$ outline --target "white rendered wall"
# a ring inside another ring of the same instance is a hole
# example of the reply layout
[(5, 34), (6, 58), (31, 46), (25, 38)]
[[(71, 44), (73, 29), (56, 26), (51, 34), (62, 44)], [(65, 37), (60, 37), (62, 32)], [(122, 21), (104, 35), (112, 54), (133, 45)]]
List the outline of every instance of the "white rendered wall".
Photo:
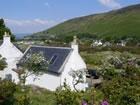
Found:
[(38, 77), (38, 78), (34, 80), (35, 76), (33, 75), (27, 78), (27, 80), (26, 84), (34, 85), (44, 88), (48, 89), (52, 91), (55, 91), (58, 86), (59, 88), (60, 84), (60, 76), (58, 76), (50, 74), (44, 74)]
[[(73, 88), (74, 90), (73, 85), (72, 83), (73, 79), (69, 74), (70, 71), (73, 70), (81, 70), (81, 69), (85, 70), (87, 68), (85, 63), (81, 57), (78, 52), (78, 45), (72, 45), (72, 47), (74, 50), (71, 54), (69, 59), (64, 68), (64, 71), (61, 76), (61, 85), (63, 85), (65, 79), (66, 79), (66, 83), (70, 86), (73, 91)], [(87, 88), (86, 79), (86, 73), (84, 76), (84, 82), (86, 83), (81, 83), (76, 86), (77, 89), (81, 90), (85, 90), (86, 86)]]
[(16, 64), (18, 61), (23, 55), (23, 53), (19, 50), (11, 43), (10, 38), (9, 36), (4, 36), (2, 45), (0, 47), (0, 55), (2, 55), (2, 57), (6, 58), (6, 61), (8, 65), (7, 64), (7, 68), (6, 68), (2, 71), (0, 71), (0, 77), (5, 78), (5, 75), (8, 74), (12, 74), (12, 79), (17, 83), (18, 82), (18, 78), (16, 73), (13, 71), (11, 70), (14, 68), (16, 68)]

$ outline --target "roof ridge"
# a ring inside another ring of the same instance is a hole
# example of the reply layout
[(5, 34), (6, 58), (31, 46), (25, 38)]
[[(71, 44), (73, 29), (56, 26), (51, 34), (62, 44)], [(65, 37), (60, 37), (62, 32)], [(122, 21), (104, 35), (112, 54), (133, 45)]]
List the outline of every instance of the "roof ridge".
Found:
[(35, 45), (31, 45), (31, 47), (40, 47), (49, 48), (53, 48), (66, 49), (73, 49), (70, 47), (59, 47), (47, 46), (43, 46)]

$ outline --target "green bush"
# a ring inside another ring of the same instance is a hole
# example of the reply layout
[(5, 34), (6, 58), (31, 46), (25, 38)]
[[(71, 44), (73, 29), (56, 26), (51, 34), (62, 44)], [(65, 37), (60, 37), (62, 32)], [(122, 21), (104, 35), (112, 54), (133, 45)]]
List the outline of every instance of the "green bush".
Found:
[(14, 94), (16, 90), (16, 85), (10, 81), (4, 80), (0, 80), (0, 105), (13, 105), (15, 101)]
[(68, 86), (64, 86), (64, 90), (63, 88), (59, 89), (56, 90), (56, 96), (57, 104), (60, 105), (80, 105), (82, 100), (82, 96), (81, 92), (72, 91)]
[(0, 70), (2, 70), (7, 67), (6, 59), (4, 58), (0, 55)]
[(102, 86), (102, 90), (105, 96), (106, 97), (108, 98), (111, 105), (136, 105), (136, 103), (140, 102), (140, 88), (139, 90), (140, 85), (140, 81), (136, 81), (126, 78), (121, 77), (118, 77), (114, 78), (110, 81), (105, 81)]
[(94, 105), (92, 104), (98, 105), (99, 105), (99, 104), (103, 99), (104, 96), (102, 92), (101, 91), (94, 88), (90, 88), (85, 91), (76, 91), (72, 90), (66, 85), (63, 86), (65, 87), (62, 87), (56, 90), (56, 94), (55, 92), (56, 97), (57, 105), (81, 105), (83, 101), (87, 101), (85, 102), (89, 105)]

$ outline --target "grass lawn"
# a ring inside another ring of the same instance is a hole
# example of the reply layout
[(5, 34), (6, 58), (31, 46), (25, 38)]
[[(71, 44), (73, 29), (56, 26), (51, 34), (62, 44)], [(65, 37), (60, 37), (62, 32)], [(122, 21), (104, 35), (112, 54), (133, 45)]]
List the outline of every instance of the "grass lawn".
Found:
[[(55, 93), (47, 90), (46, 89), (38, 88), (33, 89), (35, 88), (29, 88), (28, 92), (26, 93), (27, 97), (29, 97), (31, 104), (32, 105), (56, 105), (56, 100)], [(22, 100), (23, 96), (22, 98), (23, 95), (24, 97), (23, 92), (19, 91), (17, 91), (21, 89), (17, 89), (15, 96), (18, 97), (19, 100)]]

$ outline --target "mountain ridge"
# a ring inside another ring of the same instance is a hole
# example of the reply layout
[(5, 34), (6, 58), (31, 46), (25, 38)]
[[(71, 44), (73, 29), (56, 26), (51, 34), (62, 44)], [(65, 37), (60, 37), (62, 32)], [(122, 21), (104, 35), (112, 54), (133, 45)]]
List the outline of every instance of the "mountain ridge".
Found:
[(38, 38), (42, 37), (46, 38), (52, 36), (56, 38), (61, 39), (63, 40), (73, 36), (73, 35), (77, 35), (80, 38), (86, 37), (93, 38), (98, 38), (108, 40), (118, 40), (122, 39), (131, 38), (135, 39), (140, 40), (140, 32), (139, 28), (140, 24), (140, 4), (135, 4), (137, 5), (133, 5), (116, 10), (114, 10), (104, 13), (94, 14), (86, 16), (81, 17), (77, 17), (64, 22), (57, 25), (51, 28), (38, 33), (33, 34), (31, 37)]

